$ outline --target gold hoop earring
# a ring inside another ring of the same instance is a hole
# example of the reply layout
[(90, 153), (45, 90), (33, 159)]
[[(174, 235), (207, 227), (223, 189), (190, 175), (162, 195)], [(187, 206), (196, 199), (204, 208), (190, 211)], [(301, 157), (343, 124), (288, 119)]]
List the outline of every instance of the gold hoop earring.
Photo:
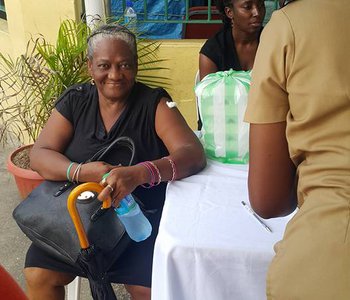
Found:
[(95, 83), (94, 79), (91, 79), (90, 82), (91, 85), (95, 85)]

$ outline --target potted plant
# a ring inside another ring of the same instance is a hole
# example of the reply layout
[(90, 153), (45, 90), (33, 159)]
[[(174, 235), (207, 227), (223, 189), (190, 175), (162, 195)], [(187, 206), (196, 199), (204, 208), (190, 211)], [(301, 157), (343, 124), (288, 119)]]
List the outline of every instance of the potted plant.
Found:
[[(56, 100), (66, 88), (74, 84), (88, 82), (90, 78), (87, 68), (87, 59), (86, 55), (87, 45), (86, 41), (90, 31), (89, 27), (84, 23), (71, 20), (66, 20), (61, 23), (57, 37), (56, 45), (49, 44), (43, 36), (30, 40), (27, 45), (25, 53), (15, 59), (0, 53), (0, 142), (25, 145), (11, 153), (8, 160), (8, 170), (14, 175), (20, 194), (23, 199), (29, 194), (31, 190), (43, 181), (40, 175), (29, 168), (29, 160), (28, 155), (31, 145), (35, 141), (50, 115)], [(162, 77), (150, 75), (146, 72), (163, 68), (156, 65), (163, 60), (158, 60), (155, 54), (160, 45), (156, 41), (145, 43), (138, 39), (139, 69), (138, 80), (151, 86), (166, 85), (167, 79)]]
[(17, 149), (10, 154), (7, 165), (9, 171), (13, 174), (22, 199), (26, 197), (32, 189), (43, 181), (40, 175), (29, 168), (29, 152), (32, 144), (36, 139), (47, 120), (53, 108), (55, 99), (62, 93), (64, 89), (74, 83), (85, 82), (89, 80), (86, 65), (86, 39), (89, 33), (88, 27), (82, 23), (66, 20), (60, 25), (56, 46), (50, 45), (42, 35), (27, 42), (26, 52), (14, 60), (0, 53), (1, 77), (0, 75), (1, 87), (0, 116), (2, 126), (0, 132), (0, 139), (4, 144), (10, 140), (14, 143), (22, 145), (30, 143)]

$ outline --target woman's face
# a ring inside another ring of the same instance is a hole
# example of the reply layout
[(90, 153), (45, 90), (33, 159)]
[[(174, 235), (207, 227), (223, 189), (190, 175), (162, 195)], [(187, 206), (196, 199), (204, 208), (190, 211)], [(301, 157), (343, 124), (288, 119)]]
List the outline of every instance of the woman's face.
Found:
[(262, 0), (232, 0), (232, 8), (225, 7), (227, 17), (228, 17), (232, 20), (234, 28), (248, 33), (254, 33), (261, 30), (266, 11), (264, 1)]
[(99, 93), (99, 97), (102, 98), (113, 101), (125, 101), (129, 94), (135, 82), (135, 78), (137, 73), (137, 62), (126, 42), (122, 40), (113, 38), (103, 38), (96, 44), (92, 60), (87, 61), (90, 74), (94, 80)]

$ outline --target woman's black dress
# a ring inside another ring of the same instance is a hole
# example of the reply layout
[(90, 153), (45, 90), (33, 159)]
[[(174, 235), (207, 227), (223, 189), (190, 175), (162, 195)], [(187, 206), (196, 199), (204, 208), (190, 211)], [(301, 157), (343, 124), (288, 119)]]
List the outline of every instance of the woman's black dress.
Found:
[[(143, 161), (159, 159), (169, 154), (166, 147), (157, 135), (155, 128), (155, 114), (158, 103), (162, 97), (171, 98), (164, 89), (152, 89), (141, 83), (136, 83), (127, 101), (127, 105), (121, 115), (108, 133), (106, 133), (99, 111), (97, 88), (90, 84), (77, 85), (70, 88), (57, 100), (56, 109), (68, 120), (72, 123), (74, 130), (73, 138), (64, 154), (73, 162), (84, 162), (99, 150), (109, 144), (118, 137), (127, 136), (134, 140), (136, 152), (132, 164), (136, 164)], [(166, 182), (150, 189), (139, 187), (133, 192), (141, 202), (140, 206), (147, 211), (147, 216), (152, 225), (152, 234), (148, 239), (142, 242), (132, 242), (123, 254), (113, 265), (109, 274), (112, 282), (150, 287), (154, 244), (158, 229), (165, 196)], [(25, 265), (27, 267), (38, 267), (76, 274), (82, 276), (75, 268), (56, 259), (32, 244), (28, 250)], [(125, 148), (119, 147), (105, 160), (110, 163), (127, 165), (130, 157), (130, 151)]]

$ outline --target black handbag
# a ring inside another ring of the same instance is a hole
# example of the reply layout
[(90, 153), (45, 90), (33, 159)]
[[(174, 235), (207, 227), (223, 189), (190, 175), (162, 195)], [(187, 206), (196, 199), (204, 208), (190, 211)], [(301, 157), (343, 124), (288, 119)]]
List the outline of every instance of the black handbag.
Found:
[[(20, 228), (34, 244), (61, 260), (71, 265), (76, 266), (77, 260), (81, 249), (75, 227), (67, 209), (67, 199), (70, 193), (77, 185), (70, 182), (64, 182), (50, 181), (46, 180), (29, 194), (27, 198), (18, 205), (13, 212), (13, 216), (15, 220)], [(112, 264), (123, 252), (131, 240), (126, 233), (125, 229), (112, 208), (108, 209), (101, 209), (102, 202), (97, 199), (97, 193), (88, 191), (83, 193), (77, 198), (76, 205), (89, 242), (93, 247), (97, 248), (102, 252), (104, 257)], [(131, 139), (124, 137), (120, 137), (114, 141), (106, 148), (102, 149), (86, 162), (95, 161), (101, 161), (110, 151), (118, 146), (127, 146), (131, 151), (131, 157), (129, 163), (131, 165), (134, 155), (134, 145)]]

